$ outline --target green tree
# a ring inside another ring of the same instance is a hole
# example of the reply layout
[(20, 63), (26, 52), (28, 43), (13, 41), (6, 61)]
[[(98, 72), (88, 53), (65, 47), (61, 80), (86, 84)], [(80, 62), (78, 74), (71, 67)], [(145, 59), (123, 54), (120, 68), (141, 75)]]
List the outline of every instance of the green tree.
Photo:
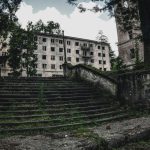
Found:
[(112, 66), (111, 66), (113, 71), (120, 71), (126, 68), (126, 66), (124, 64), (123, 60), (119, 57), (115, 58), (113, 60)]
[(30, 76), (34, 76), (36, 73), (37, 72), (36, 69), (37, 56), (34, 53), (34, 52), (37, 48), (37, 44), (35, 32), (33, 23), (31, 22), (29, 22), (27, 26), (27, 28), (25, 32), (24, 47), (23, 58), (24, 58), (23, 62), (26, 67), (26, 72), (28, 77)]
[(8, 58), (8, 65), (12, 68), (12, 72), (13, 76), (19, 76), (21, 73), (21, 66), (22, 52), (23, 46), (24, 48), (23, 41), (24, 40), (23, 33), (24, 31), (22, 30), (20, 26), (16, 26), (12, 31), (9, 44), (8, 55), (9, 53)]
[(22, 0), (0, 0), (0, 48), (2, 51), (3, 47), (5, 47), (7, 43), (6, 40), (7, 38), (9, 33), (10, 33), (14, 26), (17, 21), (17, 17), (15, 15), (16, 11), (17, 11)]
[(36, 64), (37, 58), (35, 54), (34, 55), (34, 50), (37, 49), (37, 43), (34, 30), (34, 24), (33, 26), (32, 22), (29, 22), (26, 30), (22, 29), (20, 26), (16, 26), (12, 32), (11, 35), (9, 45), (10, 45), (8, 51), (9, 55), (8, 62), (9, 66), (12, 68), (12, 72), (14, 76), (18, 76), (21, 75), (23, 63), (26, 70), (27, 77), (28, 76), (34, 76), (36, 73)]
[(35, 23), (34, 28), (34, 29), (37, 34), (40, 33), (56, 34), (60, 34), (61, 32), (60, 26), (59, 23), (56, 23), (52, 21), (48, 21), (45, 25), (42, 20), (39, 20), (39, 21)]

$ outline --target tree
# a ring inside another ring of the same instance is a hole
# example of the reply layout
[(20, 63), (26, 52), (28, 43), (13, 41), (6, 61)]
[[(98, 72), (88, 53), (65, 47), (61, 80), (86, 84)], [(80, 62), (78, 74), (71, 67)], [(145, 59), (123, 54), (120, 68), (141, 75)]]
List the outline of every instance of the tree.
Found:
[(8, 64), (12, 69), (12, 75), (15, 76), (19, 76), (21, 73), (21, 66), (22, 52), (23, 46), (24, 48), (23, 41), (24, 40), (23, 33), (24, 31), (22, 30), (20, 26), (16, 26), (12, 31), (9, 44), (8, 55), (9, 53), (8, 58)]
[(42, 21), (43, 20), (38, 20), (40, 21), (36, 22), (35, 26), (34, 24), (34, 29), (37, 34), (40, 33), (56, 34), (60, 34), (61, 32), (60, 26), (59, 23), (56, 23), (52, 21), (48, 21), (45, 25)]
[(15, 15), (16, 11), (17, 11), (22, 0), (0, 0), (0, 49), (2, 50), (6, 45), (7, 44), (6, 41), (5, 41), (8, 36), (8, 35), (13, 28), (15, 24), (17, 21), (17, 17)]
[(25, 32), (24, 45), (24, 49), (23, 56), (24, 60), (23, 62), (26, 67), (26, 72), (28, 77), (30, 76), (34, 76), (36, 73), (36, 67), (37, 57), (34, 53), (34, 52), (37, 48), (37, 44), (35, 32), (33, 23), (31, 22), (29, 22), (27, 26), (27, 28)]
[[(150, 58), (149, 60), (150, 54), (150, 16), (150, 10), (149, 8), (150, 4), (150, 0), (90, 0), (95, 2), (98, 1), (102, 1), (104, 2), (104, 6), (101, 8), (100, 9), (98, 5), (95, 5), (90, 11), (99, 12), (108, 10), (109, 11), (111, 15), (115, 15), (114, 13), (114, 9), (116, 5), (119, 5), (119, 7), (121, 15), (121, 19), (120, 19), (123, 23), (124, 29), (125, 29), (129, 27), (134, 24), (136, 19), (140, 18), (140, 28), (142, 32), (144, 47), (144, 62), (146, 65), (150, 65)], [(75, 5), (79, 8), (81, 12), (83, 12), (91, 9), (87, 9), (80, 5), (77, 4), (78, 0), (68, 0), (68, 3)], [(128, 7), (129, 6), (128, 3), (133, 4)], [(122, 4), (122, 3), (124, 3), (124, 9)], [(117, 14), (117, 18), (119, 15), (120, 14)]]
[(123, 60), (119, 57), (115, 58), (113, 60), (112, 66), (111, 66), (113, 71), (120, 71), (126, 68), (126, 66), (124, 64)]
[(12, 31), (9, 44), (10, 45), (8, 51), (9, 56), (8, 57), (8, 63), (10, 67), (11, 67), (13, 72), (12, 71), (13, 76), (17, 76), (21, 75), (22, 69), (23, 63), (26, 69), (26, 72), (27, 76), (32, 76), (36, 74), (36, 67), (35, 69), (37, 58), (35, 54), (34, 55), (34, 50), (37, 49), (37, 44), (35, 36), (34, 27), (32, 23), (33, 22), (29, 22), (26, 30), (22, 29), (21, 26), (16, 26)]

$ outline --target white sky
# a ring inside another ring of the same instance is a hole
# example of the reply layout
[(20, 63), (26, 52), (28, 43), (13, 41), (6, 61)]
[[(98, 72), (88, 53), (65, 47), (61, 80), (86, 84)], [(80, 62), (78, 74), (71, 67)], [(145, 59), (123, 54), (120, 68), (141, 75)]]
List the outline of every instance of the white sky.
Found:
[[(80, 13), (78, 9), (74, 8), (73, 12), (68, 15), (65, 15), (61, 14), (59, 10), (58, 10), (54, 7), (47, 7), (47, 8), (43, 10), (39, 10), (38, 12), (33, 13), (33, 8), (31, 5), (27, 5), (24, 1), (21, 5), (21, 6), (16, 15), (19, 19), (19, 23), (24, 27), (25, 27), (28, 21), (32, 21), (34, 23), (38, 21), (40, 18), (45, 24), (47, 21), (51, 21), (58, 22), (63, 30), (65, 31), (65, 35), (70, 36), (84, 38), (94, 40), (96, 40), (96, 37), (99, 31), (102, 30), (105, 36), (106, 35), (107, 36), (113, 50), (115, 51), (116, 55), (118, 55), (117, 44), (116, 46), (117, 40), (117, 34), (115, 20), (114, 18), (108, 19), (102, 19), (101, 16), (105, 14), (95, 13), (88, 11), (84, 13)], [(91, 7), (95, 5), (93, 2), (83, 3), (85, 7), (93, 8)]]

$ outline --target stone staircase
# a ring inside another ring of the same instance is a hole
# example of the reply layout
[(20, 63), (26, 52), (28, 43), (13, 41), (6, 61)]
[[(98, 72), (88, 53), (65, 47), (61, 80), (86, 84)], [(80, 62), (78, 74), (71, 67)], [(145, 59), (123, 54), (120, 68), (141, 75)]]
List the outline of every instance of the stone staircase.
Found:
[(82, 82), (73, 81), (62, 77), (44, 78), (32, 78), (20, 78), (18, 79), (7, 77), (0, 79), (0, 134), (25, 134), (49, 132), (49, 133), (54, 132), (73, 129), (81, 127), (88, 126), (97, 125), (103, 122), (108, 122), (110, 121), (122, 119), (128, 116), (125, 110), (121, 109), (118, 105), (112, 102), (112, 97), (102, 89), (102, 90), (98, 92), (87, 84)]

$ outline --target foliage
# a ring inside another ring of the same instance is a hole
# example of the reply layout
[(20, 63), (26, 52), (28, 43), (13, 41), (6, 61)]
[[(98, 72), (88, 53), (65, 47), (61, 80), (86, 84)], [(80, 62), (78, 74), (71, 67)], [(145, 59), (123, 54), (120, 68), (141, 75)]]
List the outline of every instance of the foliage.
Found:
[(111, 67), (111, 69), (112, 71), (115, 64), (116, 60), (116, 55), (115, 55), (113, 50), (112, 50), (110, 46), (109, 51), (110, 61)]
[(17, 11), (22, 0), (0, 0), (0, 49), (3, 49), (3, 46), (7, 45), (6, 44), (6, 40), (10, 31), (12, 30), (14, 26), (17, 21), (17, 17), (15, 15), (16, 11)]
[(118, 56), (118, 57), (113, 59), (112, 68), (113, 71), (120, 71), (126, 68), (126, 66), (124, 64), (122, 59)]
[(60, 26), (59, 23), (56, 23), (52, 21), (48, 21), (45, 25), (42, 21), (43, 20), (38, 20), (40, 21), (36, 22), (34, 29), (36, 33), (41, 33), (56, 34), (60, 34), (61, 32)]
[(37, 43), (35, 38), (34, 27), (32, 24), (32, 22), (29, 22), (27, 26), (27, 30), (22, 29), (20, 26), (16, 26), (12, 32), (11, 34), (9, 46), (8, 52), (9, 54), (8, 63), (10, 67), (11, 67), (13, 71), (13, 75), (15, 76), (19, 76), (21, 74), (22, 70), (22, 65), (24, 64), (25, 68), (26, 66), (27, 76), (32, 76), (36, 74), (36, 69), (35, 67), (37, 59), (35, 55), (34, 56), (34, 51), (37, 47)]
[(23, 57), (24, 59), (23, 63), (25, 64), (27, 73), (27, 76), (34, 76), (36, 73), (36, 68), (35, 68), (37, 60), (37, 56), (34, 54), (34, 50), (38, 49), (37, 48), (37, 43), (34, 30), (34, 24), (33, 26), (32, 22), (29, 22), (27, 26), (27, 30), (25, 32), (24, 48), (26, 50), (23, 53)]
[(13, 72), (12, 71), (13, 76), (19, 76), (21, 73), (21, 65), (22, 51), (23, 45), (24, 47), (23, 42), (24, 38), (22, 33), (24, 32), (21, 28), (20, 26), (16, 26), (12, 31), (9, 44), (8, 55), (9, 53), (8, 59), (9, 57), (8, 62), (9, 66), (11, 67)]

